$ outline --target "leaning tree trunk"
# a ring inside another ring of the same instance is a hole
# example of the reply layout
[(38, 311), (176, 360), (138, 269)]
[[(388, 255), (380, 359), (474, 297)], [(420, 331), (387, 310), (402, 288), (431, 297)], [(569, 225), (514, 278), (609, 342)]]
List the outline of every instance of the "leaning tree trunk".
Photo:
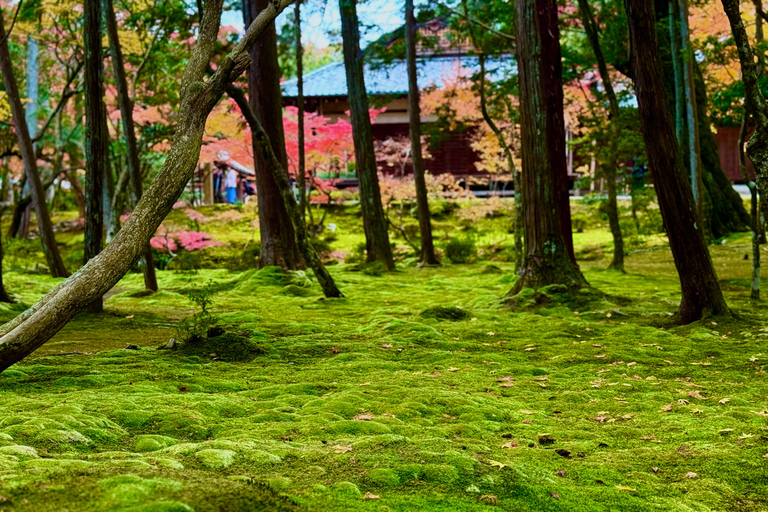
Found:
[(200, 26), (197, 42), (188, 61), (180, 86), (180, 104), (174, 140), (162, 169), (114, 240), (95, 258), (91, 260), (69, 279), (56, 287), (28, 310), (0, 327), (0, 372), (28, 355), (47, 341), (81, 310), (116, 284), (133, 265), (194, 174), (199, 157), (207, 117), (226, 89), (250, 64), (248, 50), (255, 42), (262, 30), (291, 2), (287, 0), (272, 4), (263, 10), (250, 26), (241, 40), (229, 53), (217, 61), (218, 67), (213, 76), (206, 80), (205, 74), (216, 49), (222, 0), (207, 0)]
[(312, 246), (307, 231), (300, 207), (291, 189), (287, 173), (274, 151), (268, 135), (248, 103), (242, 90), (234, 86), (229, 86), (226, 91), (237, 103), (250, 127), (253, 138), (265, 163), (281, 194), (282, 199), (293, 226), (295, 235), (295, 242), (307, 264), (311, 267), (327, 298), (337, 298), (343, 296)]
[[(103, 194), (104, 186), (104, 178), (107, 171), (107, 152), (108, 148), (105, 106), (103, 100), (103, 69), (101, 23), (101, 10), (99, 0), (84, 0), (84, 27), (85, 61), (84, 81), (85, 85), (86, 134), (85, 141), (86, 176), (85, 180), (86, 188), (85, 248), (84, 255), (85, 264), (101, 252), (104, 227)], [(99, 296), (89, 306), (89, 312), (96, 313), (103, 311), (103, 300)]]
[(553, 284), (561, 284), (577, 289), (588, 285), (572, 258), (572, 242), (570, 251), (567, 239), (570, 234), (570, 216), (567, 189), (561, 55), (559, 37), (557, 6), (555, 0), (517, 0), (517, 58), (518, 62), (521, 115), (522, 190), (525, 207), (525, 255), (519, 278), (510, 294), (514, 294), (525, 288), (538, 288)]
[[(104, 6), (107, 30), (109, 38), (115, 78), (118, 94), (118, 98), (126, 141), (128, 170), (130, 174), (132, 195), (132, 205), (134, 209), (142, 195), (143, 187), (139, 155), (133, 119), (133, 102), (129, 95), (123, 57), (119, 39), (116, 17), (112, 0), (104, 0)], [(143, 255), (145, 288), (152, 291), (158, 291), (158, 286), (151, 248), (147, 245)]]
[(739, 0), (722, 0), (723, 6), (728, 17), (737, 49), (742, 70), (742, 79), (745, 91), (747, 110), (751, 112), (754, 118), (756, 127), (747, 144), (747, 153), (754, 165), (757, 191), (759, 196), (759, 216), (758, 229), (765, 225), (765, 215), (768, 210), (768, 106), (759, 85), (760, 72), (745, 29), (739, 10)]
[(408, 107), (412, 161), (416, 194), (421, 246), (420, 253), (420, 264), (429, 266), (436, 265), (440, 263), (435, 254), (426, 183), (421, 142), (421, 122), (416, 61), (416, 40), (417, 32), (413, 0), (406, 0), (405, 11), (406, 22), (405, 26), (406, 54), (408, 77)]
[(685, 177), (684, 165), (679, 150), (661, 73), (661, 62), (656, 41), (654, 11), (651, 0), (624, 0), (629, 21), (635, 89), (638, 100), (643, 135), (661, 213), (666, 227), (670, 245), (681, 283), (682, 299), (675, 320), (685, 324), (710, 315), (730, 315), (717, 278), (703, 235), (689, 181)]
[[(295, 233), (278, 188), (258, 147), (258, 141), (252, 140), (256, 178), (261, 246), (259, 266), (279, 266), (285, 269), (304, 269), (306, 264), (295, 242)], [(269, 139), (273, 142), (282, 169), (287, 169), (282, 118), (282, 106), (280, 82), (280, 69), (277, 57), (277, 38), (274, 23), (270, 23), (251, 50), (252, 63), (248, 73), (250, 106), (268, 132)], [(243, 5), (245, 22), (248, 26), (254, 18), (270, 4), (272, 0), (244, 0)]]
[(614, 252), (612, 261), (609, 268), (624, 272), (624, 244), (620, 225), (617, 198), (617, 171), (621, 128), (620, 109), (599, 40), (598, 27), (594, 19), (588, 0), (579, 0), (579, 7), (583, 24), (598, 65), (598, 69), (609, 101), (611, 118), (611, 132), (607, 160), (605, 161), (602, 174), (606, 177), (608, 194), (607, 209), (610, 229), (613, 237), (614, 245)]
[(25, 172), (36, 214), (41, 241), (50, 272), (53, 277), (67, 277), (68, 273), (64, 265), (57, 247), (52, 225), (48, 211), (42, 183), (38, 172), (35, 155), (25, 119), (25, 114), (14, 75), (2, 13), (0, 11), (0, 71), (3, 76), (7, 97), (11, 107), (14, 125), (22, 157)]
[(342, 30), (343, 50), (354, 143), (356, 164), (366, 240), (366, 261), (371, 262), (379, 261), (392, 271), (395, 267), (387, 230), (388, 226), (381, 199), (373, 142), (367, 95), (364, 82), (363, 61), (359, 43), (359, 29), (356, 8), (356, 0), (339, 0)]

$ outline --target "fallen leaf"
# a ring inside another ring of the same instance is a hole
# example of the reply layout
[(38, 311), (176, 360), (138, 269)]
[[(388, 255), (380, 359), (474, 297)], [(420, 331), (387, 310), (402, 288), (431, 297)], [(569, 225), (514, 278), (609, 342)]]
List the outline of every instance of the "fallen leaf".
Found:
[(124, 319), (133, 319), (134, 317), (134, 315), (129, 315), (124, 317), (126, 318)]
[(638, 490), (637, 489), (627, 486), (621, 485), (617, 485), (614, 487), (618, 490), (628, 491), (632, 492), (636, 492)]
[(350, 446), (342, 445), (337, 445), (333, 447), (333, 451), (338, 454), (351, 452), (353, 448), (352, 448), (351, 444)]
[(357, 421), (369, 421), (374, 419), (374, 417), (371, 413), (365, 412), (366, 413), (361, 413), (354, 416), (353, 419)]
[(688, 472), (687, 474), (686, 472), (685, 478), (694, 479), (698, 477), (697, 473), (693, 472)]
[(492, 467), (497, 467), (501, 469), (502, 469), (508, 466), (507, 465), (498, 461), (492, 460), (489, 459), (488, 462)]
[(519, 446), (519, 444), (514, 442), (511, 442), (511, 441), (507, 443), (501, 445), (501, 448), (514, 448)]
[(380, 499), (380, 496), (378, 495), (373, 494), (369, 492), (366, 492), (362, 499), (375, 500)]
[(674, 404), (672, 403), (668, 403), (666, 404), (660, 408), (660, 411), (664, 412), (668, 412), (672, 410), (674, 406)]
[(449, 419), (455, 420), (456, 418), (456, 416), (452, 416), (444, 413), (443, 416), (444, 418)]
[(498, 504), (498, 498), (494, 495), (483, 495), (478, 498), (479, 501), (483, 501), (488, 503), (494, 505)]
[(526, 415), (530, 415), (535, 414), (532, 411), (528, 410), (519, 410), (519, 413)]
[(687, 393), (688, 396), (691, 397), (703, 400), (708, 400), (709, 398), (710, 397), (705, 397), (701, 395), (699, 391), (692, 391)]
[(719, 399), (718, 403), (723, 405), (729, 402), (730, 402), (730, 398), (724, 398), (720, 400)]
[(393, 345), (388, 343), (383, 343), (381, 346), (381, 348), (388, 349), (393, 347)]
[(562, 470), (556, 472), (557, 476), (561, 477), (565, 477), (566, 475), (566, 471)]
[(559, 499), (560, 497), (560, 495), (555, 493), (552, 493), (551, 496), (555, 499)]
[(655, 473), (658, 473), (659, 472), (659, 468), (657, 467), (652, 467), (652, 471)]

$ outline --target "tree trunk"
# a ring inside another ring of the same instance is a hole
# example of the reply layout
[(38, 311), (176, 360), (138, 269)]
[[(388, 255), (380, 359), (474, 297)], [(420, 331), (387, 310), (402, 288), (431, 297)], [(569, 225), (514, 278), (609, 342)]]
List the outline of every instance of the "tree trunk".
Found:
[(723, 6), (729, 20), (736, 45), (742, 70), (742, 80), (744, 85), (747, 110), (751, 112), (755, 121), (756, 128), (747, 145), (747, 153), (754, 165), (756, 177), (756, 186), (759, 199), (757, 230), (765, 224), (765, 216), (768, 209), (768, 105), (766, 105), (765, 98), (759, 86), (760, 70), (758, 65), (755, 61), (755, 56), (750, 46), (747, 34), (739, 10), (739, 0), (722, 0)]
[(705, 220), (703, 192), (702, 164), (699, 138), (697, 105), (693, 71), (694, 65), (694, 54), (691, 47), (688, 23), (688, 5), (687, 0), (680, 0), (680, 29), (681, 51), (684, 64), (683, 74), (684, 82), (684, 92), (686, 107), (686, 118), (688, 130), (688, 147), (690, 176), (692, 193), (696, 204), (700, 223), (704, 226)]
[(75, 170), (69, 170), (66, 174), (68, 181), (70, 182), (78, 209), (79, 218), (85, 219), (86, 213), (85, 211), (86, 207), (85, 193)]
[[(104, 103), (102, 43), (101, 30), (101, 10), (99, 0), (84, 0), (84, 11), (85, 69), (84, 73), (86, 124), (85, 157), (86, 176), (85, 180), (86, 196), (85, 243), (84, 259), (85, 263), (94, 258), (101, 252), (104, 227), (104, 180), (107, 170), (107, 127), (106, 112)], [(88, 307), (90, 313), (100, 313), (103, 309), (103, 302), (101, 297), (97, 297)]]
[(678, 28), (680, 19), (679, 4), (676, 0), (672, 0), (668, 2), (668, 21), (670, 52), (673, 71), (673, 84), (675, 107), (675, 131), (678, 144), (683, 145), (683, 130), (684, 126), (683, 111), (682, 77), (680, 53), (680, 32)]
[(295, 4), (295, 23), (296, 37), (295, 41), (296, 51), (297, 81), (298, 137), (298, 170), (296, 178), (299, 190), (299, 208), (302, 220), (304, 223), (307, 206), (306, 175), (305, 140), (304, 114), (305, 110), (303, 88), (303, 49), (301, 29), (301, 0), (297, 0)]
[[(716, 239), (734, 232), (746, 231), (750, 223), (749, 216), (739, 195), (733, 188), (728, 178), (722, 169), (717, 145), (711, 129), (711, 120), (707, 114), (708, 110), (706, 90), (699, 64), (693, 59), (693, 65), (698, 132), (702, 165), (703, 193), (705, 212), (704, 222), (707, 234)], [(688, 137), (683, 115), (684, 103), (682, 86), (682, 71), (683, 63), (679, 60), (680, 35), (677, 27), (680, 21), (679, 5), (677, 0), (656, 0), (656, 11), (662, 19), (659, 25), (664, 29), (657, 32), (659, 49), (663, 67), (663, 78), (670, 102), (669, 106), (672, 111), (680, 110), (679, 115), (680, 125), (676, 124), (678, 143), (684, 154), (684, 168), (688, 163)], [(677, 36), (677, 52), (673, 43), (671, 29)], [(681, 73), (676, 83), (674, 78), (677, 73)], [(678, 60), (674, 59), (673, 55), (678, 55)]]
[(292, 191), (286, 170), (282, 166), (274, 151), (266, 131), (253, 112), (242, 91), (234, 86), (229, 86), (226, 91), (238, 103), (250, 128), (262, 157), (281, 194), (281, 198), (290, 217), (295, 233), (295, 244), (299, 248), (304, 259), (312, 269), (327, 298), (337, 298), (343, 296), (312, 246), (307, 231), (300, 208)]
[(413, 0), (406, 0), (405, 13), (406, 20), (405, 25), (406, 52), (408, 76), (408, 106), (412, 161), (413, 165), (421, 243), (420, 256), (420, 264), (429, 266), (441, 264), (435, 254), (423, 159), (421, 143), (421, 121), (419, 100), (420, 96), (417, 79), (416, 54), (416, 42), (417, 32)]
[(750, 298), (754, 300), (759, 299), (760, 293), (760, 242), (759, 231), (760, 225), (759, 216), (757, 191), (755, 182), (749, 179), (749, 175), (746, 163), (746, 157), (745, 148), (749, 115), (746, 110), (743, 115), (739, 136), (739, 165), (744, 181), (748, 184), (750, 192), (751, 224), (752, 260), (752, 280), (750, 294)]
[[(258, 147), (257, 141), (253, 140), (253, 151), (256, 177), (261, 245), (259, 266), (279, 266), (285, 269), (303, 269), (307, 266), (295, 242), (295, 233), (278, 188)], [(248, 75), (250, 105), (273, 142), (282, 170), (287, 169), (282, 118), (282, 107), (280, 81), (280, 71), (277, 55), (277, 38), (274, 23), (270, 23), (251, 50), (252, 63)], [(243, 0), (243, 9), (246, 26), (250, 24), (257, 15), (270, 4), (272, 0)]]
[[(4, 252), (2, 242), (2, 238), (0, 235), (0, 302), (7, 303), (12, 303), (14, 302), (7, 292), (4, 286), (3, 279), (2, 263), (4, 256)], [(0, 209), (0, 214), (2, 213), (2, 209)]]
[(372, 135), (368, 101), (364, 80), (362, 55), (359, 44), (359, 29), (356, 8), (356, 0), (339, 0), (342, 30), (343, 50), (355, 151), (356, 165), (366, 241), (366, 262), (380, 261), (390, 270), (395, 269), (388, 233), (388, 226), (381, 199)]
[[(132, 198), (131, 204), (134, 209), (143, 193), (143, 187), (139, 155), (133, 118), (133, 102), (129, 95), (127, 81), (119, 38), (116, 17), (112, 0), (104, 0), (104, 7), (106, 19), (106, 25), (109, 38), (115, 78), (118, 94), (118, 100), (121, 112), (123, 128), (125, 133), (128, 169), (130, 174)], [(152, 291), (158, 291), (158, 286), (151, 248), (147, 244), (142, 257), (145, 288)]]
[(80, 311), (94, 300), (100, 297), (120, 280), (139, 257), (158, 227), (193, 176), (199, 157), (207, 117), (226, 89), (250, 64), (247, 52), (267, 24), (272, 22), (277, 14), (291, 4), (290, 0), (286, 0), (270, 5), (260, 13), (234, 48), (217, 62), (218, 66), (213, 76), (205, 81), (205, 74), (216, 49), (222, 0), (208, 0), (198, 31), (199, 35), (184, 72), (180, 89), (180, 104), (174, 140), (163, 167), (123, 228), (101, 254), (87, 263), (72, 277), (55, 288), (29, 309), (9, 322), (0, 326), (0, 372), (28, 355), (47, 341)]
[(621, 128), (620, 109), (599, 40), (598, 29), (589, 5), (588, 0), (579, 0), (579, 7), (583, 23), (597, 62), (600, 75), (609, 101), (611, 118), (611, 132), (607, 159), (604, 164), (603, 174), (607, 182), (608, 200), (606, 206), (610, 229), (613, 237), (614, 245), (614, 252), (612, 261), (608, 268), (624, 272), (624, 244), (620, 226), (617, 199), (617, 171)]
[(525, 288), (538, 288), (553, 284), (561, 284), (573, 289), (583, 288), (587, 283), (573, 259), (567, 179), (563, 104), (562, 71), (557, 6), (555, 0), (517, 0), (517, 53), (518, 57), (521, 119), (522, 191), (525, 207), (525, 243), (526, 251), (519, 279), (510, 294), (514, 294)]
[(689, 323), (710, 315), (731, 315), (724, 298), (703, 236), (689, 182), (685, 177), (684, 164), (679, 150), (661, 73), (661, 62), (656, 41), (654, 9), (651, 0), (624, 0), (629, 22), (633, 70), (643, 134), (660, 209), (666, 227), (670, 245), (681, 283), (682, 300), (674, 320), (684, 323)]
[(14, 126), (22, 156), (24, 168), (38, 222), (38, 227), (43, 249), (52, 277), (67, 277), (68, 274), (59, 253), (47, 207), (43, 188), (37, 168), (36, 158), (25, 120), (25, 116), (13, 71), (4, 24), (2, 13), (0, 13), (0, 71), (3, 75), (7, 97), (10, 104), (14, 121)]

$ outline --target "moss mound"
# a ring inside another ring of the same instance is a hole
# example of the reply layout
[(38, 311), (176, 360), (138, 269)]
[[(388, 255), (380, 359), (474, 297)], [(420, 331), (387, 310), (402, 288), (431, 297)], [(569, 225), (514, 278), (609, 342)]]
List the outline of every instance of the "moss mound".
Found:
[(426, 318), (432, 318), (442, 320), (460, 321), (470, 319), (473, 315), (468, 311), (459, 307), (451, 306), (447, 307), (443, 306), (434, 306), (423, 311), (419, 316)]
[(228, 362), (250, 362), (257, 356), (265, 354), (267, 351), (264, 345), (238, 334), (230, 332), (224, 332), (223, 334), (209, 338), (193, 338), (179, 344), (178, 353), (186, 356), (191, 355)]

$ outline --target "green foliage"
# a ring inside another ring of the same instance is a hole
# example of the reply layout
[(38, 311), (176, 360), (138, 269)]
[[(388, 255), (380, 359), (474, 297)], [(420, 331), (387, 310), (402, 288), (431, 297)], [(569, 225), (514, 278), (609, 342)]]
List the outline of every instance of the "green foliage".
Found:
[(217, 290), (215, 283), (211, 282), (198, 289), (194, 289), (188, 292), (187, 298), (201, 309), (191, 316), (183, 318), (177, 325), (177, 336), (180, 341), (191, 341), (198, 340), (208, 335), (209, 330), (215, 327), (218, 321), (209, 310), (213, 302), (213, 297)]
[(470, 235), (465, 235), (463, 236), (451, 238), (444, 248), (446, 257), (453, 263), (460, 264), (473, 262), (477, 255), (477, 249), (475, 236)]

